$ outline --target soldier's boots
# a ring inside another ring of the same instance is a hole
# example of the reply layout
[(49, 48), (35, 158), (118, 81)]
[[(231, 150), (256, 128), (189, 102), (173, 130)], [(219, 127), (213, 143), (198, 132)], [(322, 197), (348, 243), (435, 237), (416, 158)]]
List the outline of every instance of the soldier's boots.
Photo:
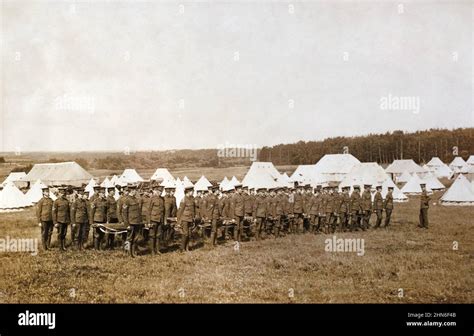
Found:
[(215, 232), (211, 232), (210, 241), (211, 246), (214, 246), (212, 247), (216, 246), (216, 234)]
[(153, 246), (152, 253), (155, 255), (159, 255), (161, 254), (160, 249), (160, 240), (156, 238), (154, 238), (153, 241)]
[(60, 242), (60, 247), (61, 251), (66, 251), (65, 239), (61, 239)]

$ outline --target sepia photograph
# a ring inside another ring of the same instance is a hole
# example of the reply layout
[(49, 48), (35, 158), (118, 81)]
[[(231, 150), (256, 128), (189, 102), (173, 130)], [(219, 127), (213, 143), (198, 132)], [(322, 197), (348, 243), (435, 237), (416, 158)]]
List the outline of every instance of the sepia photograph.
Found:
[(76, 321), (91, 321), (86, 312), (109, 314), (107, 322), (146, 307), (150, 321), (164, 317), (161, 303), (188, 309), (226, 309), (236, 303), (238, 310), (265, 304), (273, 318), (284, 318), (292, 308), (332, 312), (334, 321), (376, 318), (395, 308), (393, 329), (415, 333), (435, 331), (453, 335), (462, 327), (472, 335), (472, 320), (458, 310), (474, 303), (474, 74), (474, 1), (309, 0), (303, 1), (269, 0), (0, 0), (0, 332), (14, 329), (23, 334), (37, 331), (61, 332), (76, 314)]

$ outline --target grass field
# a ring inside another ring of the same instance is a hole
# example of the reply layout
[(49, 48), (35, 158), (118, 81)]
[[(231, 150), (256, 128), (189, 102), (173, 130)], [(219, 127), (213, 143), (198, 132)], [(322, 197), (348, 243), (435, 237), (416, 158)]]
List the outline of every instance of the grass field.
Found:
[[(324, 240), (332, 236), (307, 234), (301, 235), (290, 235), (277, 239), (270, 238), (259, 242), (243, 242), (238, 253), (230, 241), (212, 250), (202, 247), (185, 254), (170, 252), (159, 256), (145, 255), (132, 259), (120, 251), (69, 251), (62, 253), (56, 249), (33, 256), (27, 253), (0, 252), (0, 301), (11, 303), (38, 303), (101, 302), (105, 303), (148, 302), (258, 302), (339, 303), (346, 302), (363, 303), (367, 302), (406, 303), (474, 303), (473, 258), (474, 254), (473, 207), (445, 207), (434, 204), (430, 210), (430, 230), (417, 229), (418, 199), (414, 198), (407, 203), (397, 205), (393, 215), (392, 228), (353, 233), (335, 233), (339, 238), (365, 238), (365, 256), (344, 252), (325, 252)], [(0, 214), (0, 237), (23, 238), (40, 238), (33, 208), (20, 212)], [(453, 250), (453, 241), (458, 241), (458, 250)]]

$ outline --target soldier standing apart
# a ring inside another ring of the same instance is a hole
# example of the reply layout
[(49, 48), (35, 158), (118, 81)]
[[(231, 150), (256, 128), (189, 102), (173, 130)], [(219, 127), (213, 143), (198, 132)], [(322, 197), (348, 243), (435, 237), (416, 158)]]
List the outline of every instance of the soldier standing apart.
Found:
[(426, 184), (420, 184), (422, 191), (420, 199), (420, 207), (419, 222), (419, 226), (417, 227), (428, 229), (428, 215), (429, 203), (431, 199), (428, 195), (426, 189)]
[[(105, 188), (99, 188), (97, 196), (94, 200), (91, 205), (91, 218), (90, 222), (97, 224), (105, 224), (107, 221), (107, 201), (105, 197)], [(97, 251), (101, 249), (102, 242), (105, 234), (99, 226), (96, 226), (93, 232), (94, 243), (94, 247)]]
[(354, 188), (353, 192), (351, 193), (350, 200), (350, 214), (352, 218), (352, 221), (350, 230), (351, 232), (355, 230), (358, 231), (361, 226), (362, 207), (361, 204), (360, 188), (357, 184)]
[(148, 224), (149, 228), (153, 230), (152, 239), (153, 243), (152, 254), (160, 254), (160, 248), (162, 244), (163, 239), (164, 207), (164, 200), (161, 196), (164, 187), (157, 185), (153, 186), (153, 193), (151, 197), (150, 204), (148, 210)]
[(376, 220), (376, 224), (374, 228), (379, 228), (381, 224), (382, 220), (382, 214), (384, 206), (383, 198), (381, 194), (382, 186), (378, 185), (377, 187), (376, 185), (376, 192), (374, 197), (373, 208), (377, 218)]
[(189, 242), (191, 234), (191, 230), (193, 225), (196, 213), (195, 208), (195, 203), (193, 195), (193, 187), (189, 186), (184, 189), (185, 197), (181, 201), (180, 205), (178, 209), (177, 218), (177, 223), (181, 226), (183, 233), (180, 249), (180, 253), (181, 252), (189, 251)]
[(77, 248), (82, 251), (83, 247), (84, 241), (87, 225), (88, 226), (89, 211), (89, 207), (87, 203), (86, 198), (83, 190), (79, 190), (78, 195), (74, 201), (71, 206), (71, 220), (72, 226), (71, 230), (75, 230), (77, 234), (75, 236), (76, 240), (71, 243), (77, 244)]
[[(108, 188), (108, 195), (106, 199), (107, 203), (107, 223), (112, 224), (114, 224), (119, 223), (118, 216), (117, 206), (117, 202), (115, 198), (115, 190), (114, 188), (110, 188), (109, 190)], [(113, 233), (109, 233), (107, 239), (107, 247), (111, 249), (114, 249), (115, 239), (115, 234)]]
[(388, 191), (384, 201), (385, 219), (385, 227), (388, 227), (390, 223), (392, 211), (393, 209), (393, 187), (388, 187)]
[(364, 191), (362, 194), (362, 201), (363, 221), (362, 228), (364, 231), (370, 228), (370, 219), (372, 211), (372, 201), (371, 194), (370, 190), (371, 186), (370, 184), (365, 184), (364, 187)]
[(44, 250), (49, 250), (49, 244), (53, 229), (54, 224), (53, 223), (53, 218), (52, 214), (53, 202), (49, 195), (49, 188), (45, 186), (42, 190), (43, 196), (37, 204), (37, 211), (36, 211), (38, 223), (41, 228), (41, 233), (42, 243)]
[(137, 194), (136, 186), (129, 186), (129, 195), (125, 201), (123, 206), (124, 212), (124, 223), (130, 228), (126, 244), (126, 249), (128, 248), (131, 257), (135, 257), (136, 251), (137, 238), (141, 231), (143, 226), (142, 223), (142, 209), (143, 203), (141, 199)]
[(66, 198), (65, 192), (65, 188), (59, 188), (59, 197), (54, 201), (52, 211), (53, 209), (53, 221), (55, 225), (59, 229), (58, 234), (58, 240), (60, 244), (60, 248), (62, 251), (66, 251), (66, 245), (65, 243), (67, 231), (67, 227), (70, 222), (70, 208), (68, 200)]

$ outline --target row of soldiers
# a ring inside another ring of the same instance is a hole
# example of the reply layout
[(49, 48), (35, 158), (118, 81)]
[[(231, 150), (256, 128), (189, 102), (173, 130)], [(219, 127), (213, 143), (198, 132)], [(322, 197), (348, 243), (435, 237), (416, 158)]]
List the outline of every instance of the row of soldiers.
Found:
[[(157, 185), (138, 191), (136, 185), (130, 185), (124, 188), (118, 187), (119, 196), (116, 200), (115, 188), (108, 189), (96, 187), (91, 199), (88, 192), (81, 188), (67, 194), (65, 188), (60, 188), (58, 198), (53, 202), (49, 196), (49, 190), (44, 188), (43, 197), (37, 205), (37, 216), (42, 232), (42, 241), (44, 249), (49, 249), (53, 227), (57, 228), (60, 248), (66, 251), (66, 238), (68, 226), (71, 225), (71, 242), (81, 250), (88, 240), (91, 224), (93, 228), (93, 246), (98, 250), (104, 245), (109, 248), (115, 247), (115, 236), (119, 235), (125, 243), (125, 248), (133, 256), (136, 251), (138, 238), (152, 242), (152, 252), (157, 254), (172, 241), (174, 230), (171, 219), (176, 218), (176, 222), (182, 233), (180, 251), (188, 251), (192, 232), (199, 228), (204, 239), (211, 246), (216, 246), (220, 230), (222, 239), (233, 239), (239, 242), (243, 239), (253, 237), (259, 241), (263, 235), (274, 235), (275, 238), (287, 233), (332, 233), (337, 230), (342, 231), (367, 230), (370, 226), (370, 220), (372, 213), (376, 214), (375, 228), (381, 227), (382, 213), (385, 212), (385, 226), (389, 226), (393, 205), (392, 187), (384, 199), (381, 194), (381, 186), (377, 186), (373, 202), (371, 194), (371, 185), (365, 185), (362, 194), (358, 185), (350, 195), (350, 187), (343, 187), (341, 193), (335, 188), (319, 186), (315, 188), (299, 185), (294, 188), (262, 188), (250, 189), (239, 184), (232, 189), (220, 191), (218, 186), (213, 186), (207, 190), (194, 192), (193, 187), (184, 188), (185, 195), (177, 208), (174, 187)], [(103, 224), (120, 224), (127, 229), (110, 232), (104, 230)]]

